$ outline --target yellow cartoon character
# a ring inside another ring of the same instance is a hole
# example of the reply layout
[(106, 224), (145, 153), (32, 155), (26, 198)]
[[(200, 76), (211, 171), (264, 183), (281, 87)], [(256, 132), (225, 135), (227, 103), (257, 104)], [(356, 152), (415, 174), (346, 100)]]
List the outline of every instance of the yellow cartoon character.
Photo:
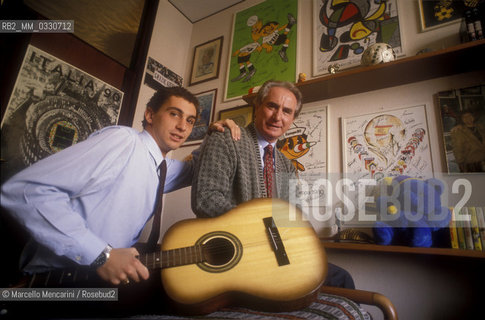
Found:
[(290, 41), (288, 35), (292, 26), (296, 24), (296, 20), (292, 14), (288, 13), (287, 17), (288, 19), (288, 23), (280, 27), (278, 21), (271, 21), (262, 26), (260, 34), (263, 38), (262, 43), (262, 47), (265, 48), (267, 53), (269, 53), (273, 50), (273, 46), (283, 45), (279, 51), (279, 55), (284, 62), (288, 62), (288, 58), (286, 54)]
[(315, 142), (307, 142), (307, 135), (303, 132), (307, 129), (303, 127), (295, 127), (288, 130), (282, 139), (277, 141), (277, 147), (287, 158), (291, 160), (297, 171), (305, 171), (304, 165), (297, 160), (309, 152), (311, 147), (317, 143)]

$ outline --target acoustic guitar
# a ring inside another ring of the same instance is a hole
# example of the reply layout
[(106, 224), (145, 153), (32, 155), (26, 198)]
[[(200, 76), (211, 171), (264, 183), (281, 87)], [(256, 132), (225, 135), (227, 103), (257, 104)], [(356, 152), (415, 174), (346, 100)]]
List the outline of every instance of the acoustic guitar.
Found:
[[(303, 308), (313, 301), (326, 276), (326, 256), (322, 245), (310, 223), (303, 220), (301, 211), (284, 201), (276, 199), (257, 199), (244, 203), (217, 218), (203, 218), (183, 220), (173, 225), (166, 233), (162, 242), (162, 251), (143, 255), (138, 258), (150, 269), (161, 268), (161, 276), (164, 289), (176, 308), (186, 314), (196, 314), (209, 313), (225, 306), (244, 306), (267, 311), (288, 311)], [(60, 285), (88, 281), (88, 274), (77, 271), (62, 271), (34, 275), (29, 282), (29, 287), (49, 286), (49, 281)]]

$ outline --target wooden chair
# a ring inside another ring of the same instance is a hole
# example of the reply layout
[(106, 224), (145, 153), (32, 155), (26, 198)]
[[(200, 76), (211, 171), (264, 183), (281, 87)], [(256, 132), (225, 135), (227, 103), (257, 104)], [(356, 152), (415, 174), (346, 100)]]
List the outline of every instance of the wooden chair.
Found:
[(324, 293), (344, 297), (353, 301), (357, 303), (369, 305), (373, 305), (379, 308), (382, 312), (385, 320), (397, 320), (398, 318), (396, 310), (394, 306), (390, 300), (385, 296), (379, 293), (368, 291), (352, 289), (340, 288), (336, 287), (322, 286), (320, 291)]

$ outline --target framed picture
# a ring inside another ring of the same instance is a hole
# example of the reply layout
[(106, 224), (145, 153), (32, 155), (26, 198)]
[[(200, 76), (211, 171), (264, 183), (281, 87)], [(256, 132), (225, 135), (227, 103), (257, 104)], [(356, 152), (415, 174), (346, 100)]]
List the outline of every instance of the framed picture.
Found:
[(462, 173), (485, 172), (485, 85), (471, 87), (440, 92), (438, 94), (438, 106), (440, 111), (444, 145), (448, 173)]
[(253, 112), (254, 108), (250, 105), (243, 105), (245, 106), (240, 106), (228, 109), (222, 110), (219, 113), (219, 120), (232, 119), (237, 125), (241, 127), (245, 127), (251, 123), (253, 119)]
[(379, 180), (385, 177), (390, 177), (400, 175), (406, 175), (418, 178), (433, 178), (433, 172), (425, 105), (417, 106), (364, 115), (360, 115), (342, 119), (343, 166), (346, 177), (354, 181), (362, 179), (374, 179)]
[(210, 124), (213, 119), (213, 114), (214, 112), (217, 93), (217, 89), (214, 89), (196, 94), (195, 95), (199, 101), (200, 107), (200, 114), (198, 119), (190, 135), (184, 144), (184, 146), (197, 144), (201, 143), (204, 137), (208, 130)]
[(276, 143), (277, 148), (290, 160), (297, 171), (298, 176), (297, 183), (289, 188), (295, 188), (295, 192), (291, 192), (289, 201), (299, 206), (303, 213), (317, 230), (324, 228), (327, 223), (320, 219), (328, 210), (332, 195), (327, 195), (329, 190), (321, 183), (328, 178), (328, 126), (327, 105), (315, 105), (313, 106), (304, 106), (298, 116), (287, 131)]
[(418, 0), (419, 5), (419, 9), (420, 19), (422, 31), (427, 31), (441, 27), (451, 24), (460, 22), (464, 12), (465, 8), (464, 1), (453, 1), (431, 0)]
[(236, 99), (249, 93), (249, 89), (262, 85), (266, 81), (270, 79), (295, 82), (296, 78), (296, 69), (298, 10), (298, 2), (294, 0), (266, 0), (254, 6), (236, 13), (234, 19), (232, 36), (228, 54), (228, 62), (225, 91), (225, 101)]
[(168, 87), (183, 86), (183, 78), (151, 57), (148, 57), (148, 60), (145, 72), (144, 83), (146, 85), (154, 90), (158, 90), (162, 87)]
[(300, 178), (308, 174), (317, 175), (321, 178), (325, 178), (327, 171), (327, 132), (328, 128), (327, 123), (327, 106), (316, 106), (312, 107), (303, 107), (299, 115), (294, 121), (289, 129), (277, 143), (277, 147), (286, 157), (290, 159), (298, 172)]
[(340, 70), (360, 65), (361, 57), (366, 48), (376, 43), (386, 43), (392, 46), (395, 53), (399, 56), (403, 54), (397, 0), (378, 1), (370, 0), (362, 0), (358, 6), (354, 2), (346, 1), (334, 6), (332, 1), (313, 0), (313, 75), (316, 76), (329, 73), (328, 68), (336, 65)]
[(217, 38), (204, 43), (199, 45), (195, 47), (192, 65), (190, 80), (190, 85), (192, 85), (218, 78), (219, 74), (221, 56), (223, 40), (223, 36)]
[(22, 63), (1, 124), (1, 155), (6, 164), (2, 166), (2, 177), (8, 177), (41, 159), (88, 138), (90, 134), (104, 127), (117, 124), (124, 94), (117, 88), (70, 64), (51, 54), (29, 44)]

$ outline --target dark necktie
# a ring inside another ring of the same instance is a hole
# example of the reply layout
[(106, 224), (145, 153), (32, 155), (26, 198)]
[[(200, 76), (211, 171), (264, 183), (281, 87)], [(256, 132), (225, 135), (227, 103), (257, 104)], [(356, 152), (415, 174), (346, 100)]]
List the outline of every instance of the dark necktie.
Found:
[(162, 200), (163, 198), (164, 186), (166, 175), (167, 167), (164, 159), (159, 166), (159, 186), (158, 184), (156, 203), (153, 213), (154, 218), (153, 219), (152, 229), (148, 241), (148, 250), (156, 250), (160, 234), (161, 216), (163, 202)]
[(264, 165), (263, 174), (265, 184), (267, 192), (267, 198), (271, 198), (273, 194), (274, 171), (273, 164), (273, 147), (270, 143), (263, 149), (265, 150), (263, 158)]

